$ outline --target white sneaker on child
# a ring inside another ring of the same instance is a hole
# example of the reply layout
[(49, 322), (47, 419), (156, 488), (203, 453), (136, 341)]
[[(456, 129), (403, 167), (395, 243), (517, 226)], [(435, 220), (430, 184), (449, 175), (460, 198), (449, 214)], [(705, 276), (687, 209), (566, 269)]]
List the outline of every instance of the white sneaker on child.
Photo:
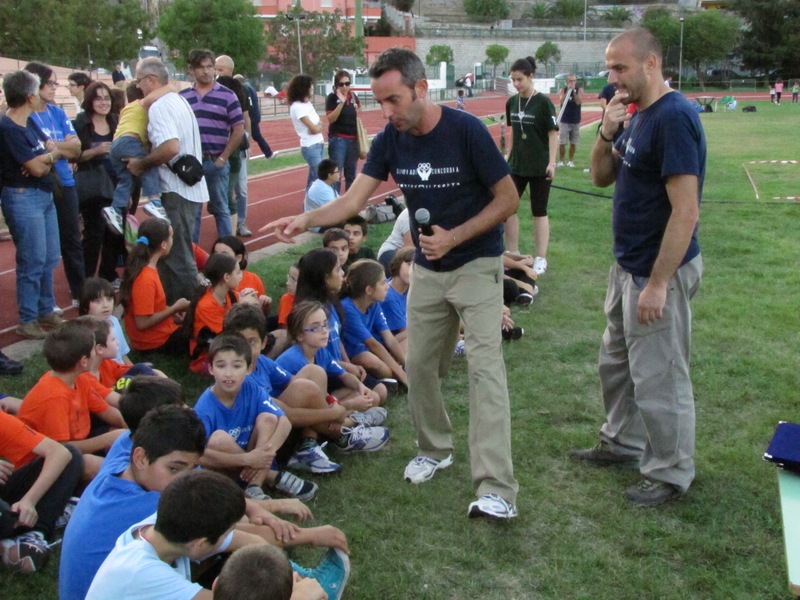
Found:
[(169, 220), (165, 211), (163, 207), (160, 199), (151, 199), (143, 208), (144, 211), (154, 217), (159, 218), (165, 220)]

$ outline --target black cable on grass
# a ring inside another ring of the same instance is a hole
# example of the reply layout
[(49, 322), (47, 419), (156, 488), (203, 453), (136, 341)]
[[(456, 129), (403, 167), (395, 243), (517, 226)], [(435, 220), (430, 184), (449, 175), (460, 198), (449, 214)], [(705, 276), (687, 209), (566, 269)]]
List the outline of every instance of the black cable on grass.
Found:
[[(763, 205), (768, 204), (785, 205), (798, 204), (798, 202), (784, 201), (731, 201), (709, 200), (702, 200), (702, 204), (739, 204), (743, 205), (750, 204), (754, 204)], [(608, 199), (613, 199), (613, 196), (584, 191), (555, 185), (551, 185), (551, 188), (558, 189), (579, 194), (591, 196)]]

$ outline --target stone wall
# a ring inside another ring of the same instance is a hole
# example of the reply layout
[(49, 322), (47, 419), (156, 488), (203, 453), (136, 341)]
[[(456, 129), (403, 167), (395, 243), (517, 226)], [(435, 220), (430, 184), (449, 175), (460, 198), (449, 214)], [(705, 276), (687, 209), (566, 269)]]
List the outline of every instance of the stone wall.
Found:
[[(424, 60), (432, 45), (447, 45), (453, 49), (456, 79), (472, 70), (474, 63), (483, 63), (486, 59), (485, 48), (495, 43), (510, 48), (508, 59), (509, 65), (516, 59), (534, 55), (536, 50), (547, 40), (532, 38), (528, 40), (465, 38), (434, 37), (436, 38), (417, 38), (417, 54)], [(584, 65), (599, 63), (597, 70), (604, 69), (604, 52), (609, 40), (565, 41), (567, 40), (555, 41), (561, 52), (560, 64), (567, 65), (577, 63)], [(497, 70), (498, 75), (504, 70), (501, 65)], [(587, 71), (595, 68), (586, 66)]]

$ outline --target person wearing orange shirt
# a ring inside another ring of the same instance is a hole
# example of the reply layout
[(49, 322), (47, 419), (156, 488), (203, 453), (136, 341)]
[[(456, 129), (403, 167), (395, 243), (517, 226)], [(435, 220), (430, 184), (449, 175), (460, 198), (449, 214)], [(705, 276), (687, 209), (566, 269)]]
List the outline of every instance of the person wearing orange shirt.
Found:
[(150, 219), (142, 223), (138, 231), (139, 237), (134, 247), (130, 252), (120, 288), (120, 301), (125, 310), (125, 326), (131, 347), (139, 351), (170, 354), (183, 354), (186, 350), (186, 339), (178, 326), (190, 304), (189, 299), (181, 298), (171, 305), (167, 305), (165, 292), (157, 268), (158, 261), (169, 254), (173, 241), (173, 229), (167, 221), (160, 219)]
[(75, 448), (62, 445), (29, 427), (16, 417), (0, 411), (0, 456), (4, 457), (0, 462), (0, 552), (4, 562), (13, 569), (31, 573), (42, 568), (49, 556), (49, 544), (55, 529), (56, 522), (73, 493), (80, 477), (82, 466), (82, 454)]
[[(113, 393), (88, 374), (91, 358), (94, 351), (94, 335), (81, 323), (70, 321), (56, 327), (45, 339), (43, 353), (52, 370), (45, 373), (23, 399), (18, 416), (25, 424), (58, 442), (69, 442), (84, 455), (83, 480), (88, 481), (94, 477), (102, 464), (103, 458), (92, 453), (107, 451), (124, 430), (125, 424), (117, 408), (110, 406), (106, 400)], [(100, 427), (93, 427), (90, 412), (105, 423)]]

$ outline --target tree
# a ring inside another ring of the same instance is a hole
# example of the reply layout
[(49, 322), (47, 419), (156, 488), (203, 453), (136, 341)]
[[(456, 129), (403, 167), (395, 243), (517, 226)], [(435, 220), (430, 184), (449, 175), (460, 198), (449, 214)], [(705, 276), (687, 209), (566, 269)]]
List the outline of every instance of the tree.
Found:
[(662, 46), (664, 53), (664, 64), (677, 69), (678, 63), (678, 53), (674, 52), (669, 52), (670, 48), (678, 48), (680, 43), (680, 23), (678, 19), (674, 17), (668, 9), (660, 7), (656, 7), (646, 11), (642, 20), (642, 26), (648, 29), (659, 41)]
[(464, 9), (474, 22), (491, 22), (508, 18), (510, 8), (506, 0), (463, 0)]
[(438, 66), (440, 62), (445, 62), (451, 64), (454, 62), (454, 54), (452, 48), (446, 45), (432, 45), (429, 52), (426, 56), (425, 61), (428, 66)]
[(545, 64), (545, 73), (548, 74), (550, 65), (551, 63), (555, 63), (561, 60), (561, 53), (559, 48), (555, 43), (548, 41), (541, 45), (537, 50), (534, 57), (537, 61)]
[(741, 27), (741, 23), (736, 16), (715, 10), (696, 13), (686, 18), (685, 25), (683, 48), (683, 57), (686, 62), (694, 67), (700, 84), (704, 88), (705, 65), (716, 63), (731, 56), (735, 49)]
[(167, 6), (162, 10), (157, 30), (159, 36), (167, 45), (179, 54), (174, 61), (178, 68), (184, 68), (189, 53), (192, 49), (206, 48), (212, 51), (215, 55), (226, 54), (232, 57), (235, 62), (237, 72), (248, 74), (257, 72), (258, 62), (265, 57), (266, 45), (262, 22), (255, 17), (255, 10), (250, 0), (175, 0), (172, 4)]
[(404, 12), (411, 12), (415, 0), (392, 0), (388, 3), (399, 11)]
[(768, 73), (776, 71), (781, 72), (785, 78), (795, 76), (800, 69), (800, 4), (794, 0), (735, 0), (730, 7), (747, 23), (742, 35), (740, 48), (744, 67)]
[(104, 0), (62, 0), (55, 2), (48, 0), (4, 0), (0, 5), (0, 46), (4, 55), (24, 59), (41, 61), (56, 65), (77, 68), (102, 67), (110, 69), (115, 62), (135, 58), (140, 44), (135, 30), (147, 28), (149, 16), (141, 7), (139, 0), (120, 0), (116, 5)]
[(525, 8), (522, 15), (522, 19), (541, 20), (550, 18), (551, 13), (549, 4), (545, 2), (536, 2), (529, 5)]
[(508, 56), (510, 52), (509, 48), (501, 45), (494, 44), (487, 47), (486, 50), (487, 62), (493, 66), (493, 78), (495, 75), (496, 67), (504, 62)]
[(583, 21), (586, 5), (584, 0), (555, 0), (551, 9), (551, 17), (561, 19), (572, 24), (577, 24)]
[(351, 36), (350, 27), (342, 18), (342, 14), (338, 9), (333, 12), (307, 12), (304, 20), (289, 20), (302, 12), (296, 5), (288, 13), (281, 11), (270, 21), (267, 33), (267, 41), (272, 50), (269, 58), (271, 62), (282, 66), (284, 72), (299, 73), (298, 47), (296, 30), (299, 21), (304, 71), (316, 79), (328, 78), (341, 62), (341, 57), (352, 56), (363, 56), (363, 43)]
[(608, 22), (611, 26), (620, 27), (625, 23), (631, 20), (633, 15), (631, 11), (625, 8), (618, 6), (612, 6), (603, 12), (601, 18), (604, 21)]

